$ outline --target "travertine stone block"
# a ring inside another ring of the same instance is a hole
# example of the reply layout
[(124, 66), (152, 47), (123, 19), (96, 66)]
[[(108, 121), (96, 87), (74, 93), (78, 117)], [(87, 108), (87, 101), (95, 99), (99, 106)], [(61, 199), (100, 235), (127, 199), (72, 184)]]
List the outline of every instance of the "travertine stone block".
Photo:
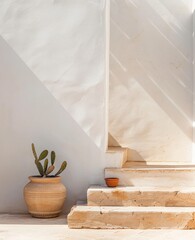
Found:
[(195, 229), (195, 222), (194, 218), (195, 214), (195, 208), (169, 207), (113, 207), (81, 206), (77, 206), (72, 209), (70, 214), (68, 216), (68, 224), (70, 228), (83, 228), (106, 229), (121, 229), (125, 228), (136, 229)]
[(184, 168), (195, 167), (195, 164), (191, 162), (174, 162), (168, 161), (170, 162), (154, 161), (131, 161), (127, 160), (123, 166), (123, 168), (132, 168), (136, 167), (149, 168), (153, 167), (158, 168)]
[(176, 187), (172, 188), (164, 187), (124, 187), (110, 188), (102, 186), (93, 186), (88, 189), (87, 196), (89, 206), (153, 206), (182, 207), (195, 207), (195, 187)]

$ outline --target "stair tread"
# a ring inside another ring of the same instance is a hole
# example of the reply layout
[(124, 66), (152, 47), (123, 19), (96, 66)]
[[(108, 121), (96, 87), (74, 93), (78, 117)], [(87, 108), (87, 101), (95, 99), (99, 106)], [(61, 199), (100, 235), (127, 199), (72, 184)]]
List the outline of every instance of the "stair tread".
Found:
[(146, 191), (150, 191), (159, 192), (159, 191), (166, 192), (178, 191), (187, 192), (191, 192), (195, 191), (195, 187), (179, 187), (181, 186), (175, 187), (148, 187), (140, 186), (142, 187), (128, 186), (118, 186), (114, 188), (109, 187), (105, 186), (98, 185), (94, 185), (94, 186), (89, 187), (88, 191), (104, 191), (108, 192), (119, 191), (125, 191), (129, 192), (140, 191), (142, 192)]
[(194, 171), (195, 169), (195, 165), (178, 166), (174, 167), (176, 166), (167, 165), (167, 166), (162, 165), (164, 166), (158, 165), (160, 166), (153, 165), (155, 166), (150, 165), (152, 166), (147, 165), (147, 167), (143, 166), (135, 166), (127, 168), (105, 168), (105, 170), (120, 171), (124, 171), (122, 172), (127, 171), (186, 171), (186, 170), (190, 171)]
[(143, 165), (143, 166), (147, 165), (145, 166), (150, 165), (157, 165), (161, 166), (166, 165), (173, 165), (177, 166), (180, 165), (178, 166), (187, 165), (195, 165), (195, 163), (188, 161), (189, 162), (183, 161), (143, 161), (127, 160), (126, 163), (134, 164), (135, 165), (137, 164), (138, 166)]
[(156, 163), (158, 162), (152, 163), (147, 163), (147, 164), (144, 162), (136, 162), (126, 161), (124, 164), (123, 168), (191, 168), (195, 167), (195, 164), (179, 163)]
[(181, 213), (182, 212), (190, 213), (194, 212), (195, 214), (195, 207), (177, 207), (153, 206), (146, 207), (138, 206), (86, 206), (78, 205), (73, 208), (73, 211), (87, 211), (94, 212), (98, 211), (105, 212), (109, 211), (110, 212), (150, 212), (164, 212), (168, 213), (175, 212)]
[(107, 152), (122, 152), (127, 151), (127, 148), (119, 147), (108, 147)]
[(140, 229), (195, 229), (195, 223), (194, 219), (195, 211), (195, 207), (138, 207), (132, 206), (128, 207), (124, 206), (77, 206), (72, 209), (70, 214), (68, 216), (68, 224), (70, 228), (83, 228), (106, 229), (117, 229), (121, 228)]

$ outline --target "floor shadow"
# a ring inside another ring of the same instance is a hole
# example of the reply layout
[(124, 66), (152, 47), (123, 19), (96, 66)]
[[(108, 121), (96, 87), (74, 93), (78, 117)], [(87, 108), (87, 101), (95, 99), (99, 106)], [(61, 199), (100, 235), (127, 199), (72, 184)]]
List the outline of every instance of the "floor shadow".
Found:
[(62, 214), (58, 217), (54, 218), (50, 218), (44, 219), (31, 217), (31, 215), (29, 214), (0, 214), (0, 224), (19, 225), (65, 225), (67, 224), (66, 215)]

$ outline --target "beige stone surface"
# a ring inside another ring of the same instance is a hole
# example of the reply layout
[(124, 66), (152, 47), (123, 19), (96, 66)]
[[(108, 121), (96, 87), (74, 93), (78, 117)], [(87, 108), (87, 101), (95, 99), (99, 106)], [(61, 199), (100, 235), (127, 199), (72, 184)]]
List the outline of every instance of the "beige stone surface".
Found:
[(195, 229), (195, 208), (179, 207), (129, 207), (108, 207), (86, 206), (75, 206), (72, 210), (68, 217), (68, 226), (71, 228), (83, 228), (106, 229), (128, 229), (126, 228), (135, 229)]
[(67, 240), (129, 240), (168, 240), (194, 240), (195, 232), (194, 230), (135, 230), (126, 229), (118, 230), (110, 230), (78, 229), (69, 229), (67, 225), (63, 222), (65, 221), (64, 215), (58, 218), (53, 219), (40, 219), (32, 218), (28, 215), (12, 215), (2, 214), (0, 217), (0, 239), (3, 240)]
[(123, 166), (123, 168), (132, 168), (136, 167), (149, 168), (156, 167), (160, 168), (171, 167), (179, 168), (190, 167), (195, 167), (195, 164), (190, 162), (189, 163), (185, 162), (174, 162), (168, 161), (170, 162), (158, 161), (147, 161), (147, 162), (142, 160), (138, 161), (132, 161), (128, 160), (128, 162), (127, 160)]
[(195, 187), (176, 187), (172, 188), (164, 187), (122, 187), (110, 188), (103, 186), (93, 186), (88, 189), (87, 196), (89, 206), (166, 206), (172, 207), (177, 206), (190, 207), (195, 206)]
[(30, 216), (32, 215), (28, 214), (0, 214), (0, 226), (5, 225), (10, 225), (8, 224), (15, 225), (15, 224), (22, 225), (59, 225), (63, 225), (67, 223), (65, 214), (61, 214), (59, 217), (53, 218), (44, 218), (46, 219), (40, 218), (35, 218)]
[(106, 152), (105, 167), (114, 167), (119, 168), (123, 167), (124, 164), (127, 160), (127, 148), (117, 147), (109, 147)]
[(154, 187), (186, 187), (186, 186), (190, 187), (194, 187), (195, 185), (195, 167), (188, 166), (182, 167), (167, 167), (169, 166), (163, 167), (157, 167), (153, 166), (155, 167), (150, 167), (146, 168), (146, 167), (123, 168), (106, 168), (105, 171), (105, 177), (116, 177), (120, 178), (119, 185), (123, 186)]

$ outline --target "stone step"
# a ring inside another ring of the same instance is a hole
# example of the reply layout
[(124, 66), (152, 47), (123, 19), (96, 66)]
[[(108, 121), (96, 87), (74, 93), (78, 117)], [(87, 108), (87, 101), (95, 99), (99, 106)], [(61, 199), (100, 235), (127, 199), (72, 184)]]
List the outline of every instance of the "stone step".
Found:
[(169, 167), (176, 168), (191, 167), (195, 167), (195, 164), (188, 162), (190, 163), (186, 162), (165, 162), (149, 161), (128, 161), (130, 160), (126, 161), (123, 165), (123, 168), (142, 167), (143, 169), (144, 167), (147, 168), (153, 167), (162, 168)]
[(122, 168), (106, 168), (105, 171), (105, 177), (117, 177), (121, 180), (119, 180), (119, 185), (121, 186), (152, 187), (186, 187), (186, 186), (190, 187), (194, 187), (195, 185), (195, 167), (188, 166), (182, 167), (176, 167), (168, 166), (164, 167), (160, 166), (161, 167), (155, 166), (149, 167), (144, 167)]
[(156, 206), (179, 207), (195, 207), (195, 187), (172, 187), (174, 188), (166, 187), (126, 187), (122, 187), (110, 188), (102, 186), (93, 186), (88, 189), (87, 194), (88, 205), (91, 206)]
[(127, 148), (117, 147), (108, 147), (107, 151), (106, 152), (105, 167), (110, 168), (108, 167), (122, 168), (125, 163), (127, 160)]
[(125, 228), (134, 229), (195, 229), (195, 208), (185, 207), (115, 207), (85, 206), (77, 206), (73, 207), (67, 219), (68, 221), (68, 226), (71, 228), (82, 228), (105, 229), (121, 229)]

